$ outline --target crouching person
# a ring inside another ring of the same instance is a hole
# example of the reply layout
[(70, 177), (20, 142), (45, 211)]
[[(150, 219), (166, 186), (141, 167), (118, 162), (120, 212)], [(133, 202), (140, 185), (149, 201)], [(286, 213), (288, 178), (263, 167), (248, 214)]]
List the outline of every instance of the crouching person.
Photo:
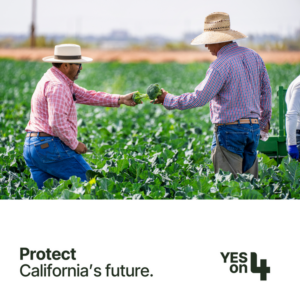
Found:
[(42, 60), (53, 63), (53, 67), (46, 72), (37, 85), (31, 100), (31, 110), (30, 119), (26, 129), (26, 137), (23, 156), (27, 165), (30, 169), (31, 177), (36, 181), (39, 188), (43, 188), (43, 184), (48, 178), (67, 179), (74, 175), (81, 178), (82, 182), (86, 180), (86, 171), (92, 169), (81, 155), (87, 152), (87, 147), (82, 143), (77, 140), (77, 116), (75, 103), (95, 106), (118, 107), (122, 104), (129, 106), (135, 106), (136, 104), (132, 99), (132, 93), (125, 95), (109, 94), (102, 92), (89, 91), (75, 84), (74, 83), (82, 69), (82, 63), (92, 62), (91, 58), (81, 56), (81, 49), (79, 45), (64, 44), (55, 46), (54, 56), (46, 57)]
[(206, 17), (204, 25), (204, 32), (192, 41), (193, 46), (204, 44), (217, 59), (210, 65), (205, 78), (196, 88), (193, 93), (187, 93), (177, 96), (168, 93), (162, 88), (162, 95), (155, 100), (154, 104), (163, 104), (166, 109), (178, 109), (182, 110), (202, 106), (210, 102), (211, 121), (215, 124), (215, 131), (212, 146), (212, 159), (216, 173), (221, 169), (225, 171), (231, 171), (236, 177), (236, 173), (251, 173), (258, 178), (257, 148), (260, 136), (260, 130), (268, 132), (271, 115), (271, 88), (267, 72), (263, 61), (257, 53), (250, 49), (239, 46), (233, 41), (247, 37), (241, 33), (230, 29), (230, 22), (229, 15), (225, 13), (213, 13)]

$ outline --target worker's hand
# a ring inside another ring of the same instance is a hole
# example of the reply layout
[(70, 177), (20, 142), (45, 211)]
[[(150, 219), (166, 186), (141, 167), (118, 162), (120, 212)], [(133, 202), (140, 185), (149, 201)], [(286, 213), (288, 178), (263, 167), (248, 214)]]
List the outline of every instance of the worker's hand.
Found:
[(162, 88), (161, 91), (162, 91), (162, 95), (158, 97), (153, 101), (151, 101), (151, 103), (158, 104), (163, 104), (165, 97), (166, 96), (168, 92), (166, 91)]
[(292, 146), (288, 146), (288, 154), (294, 159), (298, 160), (299, 158), (299, 153), (298, 149), (296, 145), (290, 145)]
[(130, 93), (126, 95), (120, 95), (120, 100), (119, 98), (118, 104), (123, 104), (127, 106), (134, 106), (138, 105), (132, 100), (132, 95), (136, 92), (131, 92), (133, 93)]
[(75, 150), (74, 151), (79, 154), (83, 154), (87, 152), (88, 149), (87, 148), (84, 143), (79, 142), (79, 143)]
[(265, 131), (263, 132), (268, 133), (270, 129), (270, 123), (269, 121), (265, 129), (261, 131)]

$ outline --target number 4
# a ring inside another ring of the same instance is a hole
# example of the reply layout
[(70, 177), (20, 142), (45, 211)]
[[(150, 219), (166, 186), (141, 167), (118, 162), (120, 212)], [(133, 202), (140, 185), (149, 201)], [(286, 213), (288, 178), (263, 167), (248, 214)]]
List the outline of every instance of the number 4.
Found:
[(260, 262), (260, 267), (257, 266), (257, 254), (253, 252), (251, 252), (251, 272), (254, 273), (260, 273), (260, 280), (262, 281), (266, 281), (267, 279), (267, 273), (270, 273), (270, 267), (267, 267), (267, 260), (265, 259), (261, 259)]

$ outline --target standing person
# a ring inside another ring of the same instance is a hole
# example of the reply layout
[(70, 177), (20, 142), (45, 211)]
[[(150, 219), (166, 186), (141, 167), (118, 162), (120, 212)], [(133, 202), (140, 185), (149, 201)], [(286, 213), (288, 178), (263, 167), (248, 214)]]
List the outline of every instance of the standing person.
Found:
[(81, 87), (74, 83), (82, 69), (82, 63), (86, 63), (93, 60), (87, 57), (81, 56), (81, 46), (70, 44), (55, 45), (54, 56), (46, 57), (42, 61), (53, 63), (53, 67), (46, 72), (37, 85), (31, 100), (31, 112), (29, 122), (25, 130), (27, 131), (23, 154), (26, 164), (30, 168), (31, 176), (37, 183), (40, 190), (47, 178), (66, 179), (74, 175), (80, 177), (82, 181), (86, 180), (86, 171), (92, 169), (81, 155), (87, 152), (87, 147), (82, 143), (77, 140), (77, 116), (75, 103), (95, 106), (118, 107), (122, 104), (129, 106), (135, 106), (136, 104), (132, 99), (132, 93), (125, 95), (109, 94), (102, 92), (89, 91)]
[(288, 154), (294, 159), (299, 159), (300, 141), (300, 75), (290, 84), (287, 91), (285, 100), (287, 105), (286, 122), (287, 142)]
[(210, 101), (210, 110), (211, 120), (215, 125), (215, 131), (211, 149), (215, 173), (220, 169), (232, 172), (235, 176), (239, 173), (252, 173), (257, 179), (258, 173), (257, 148), (260, 136), (260, 130), (268, 132), (271, 115), (271, 90), (269, 78), (263, 61), (257, 53), (250, 49), (238, 46), (233, 40), (247, 38), (244, 34), (230, 29), (230, 22), (229, 15), (225, 13), (214, 13), (205, 17), (204, 32), (193, 40), (191, 44), (196, 45), (204, 44), (217, 59), (210, 65), (205, 78), (195, 89), (193, 93), (187, 93), (177, 96), (168, 93), (162, 88), (162, 95), (155, 100), (154, 104), (163, 104), (166, 109), (178, 109), (183, 110), (201, 106)]

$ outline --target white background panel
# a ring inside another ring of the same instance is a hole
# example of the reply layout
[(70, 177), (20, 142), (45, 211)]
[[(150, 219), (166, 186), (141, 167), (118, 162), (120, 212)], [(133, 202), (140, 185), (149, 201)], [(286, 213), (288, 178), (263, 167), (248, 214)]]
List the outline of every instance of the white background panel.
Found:
[[(29, 299), (33, 300), (62, 299), (140, 299), (190, 299), (228, 299), (232, 300), (287, 299), (292, 300), (300, 298), (299, 283), (300, 252), (299, 241), (299, 202), (294, 201), (119, 201), (11, 201), (0, 203), (0, 283), (0, 299)], [(21, 277), (20, 272), (20, 265), (27, 264), (34, 267), (51, 263), (56, 267), (88, 267), (92, 264), (102, 269), (102, 277), (94, 277), (94, 272), (89, 270), (89, 277)], [(260, 274), (250, 273), (250, 261), (248, 261), (248, 274), (234, 274), (229, 271), (230, 263), (224, 263), (220, 252), (246, 252), (250, 259), (250, 252), (257, 252), (258, 260), (267, 258), (267, 264), (271, 269), (271, 273), (267, 275), (267, 281), (260, 281)], [(20, 247), (25, 247), (31, 250), (69, 250), (74, 247), (76, 251), (76, 261), (24, 259), (20, 260)], [(104, 268), (108, 263), (117, 268), (123, 265), (129, 267), (148, 267), (153, 277), (106, 277)]]

